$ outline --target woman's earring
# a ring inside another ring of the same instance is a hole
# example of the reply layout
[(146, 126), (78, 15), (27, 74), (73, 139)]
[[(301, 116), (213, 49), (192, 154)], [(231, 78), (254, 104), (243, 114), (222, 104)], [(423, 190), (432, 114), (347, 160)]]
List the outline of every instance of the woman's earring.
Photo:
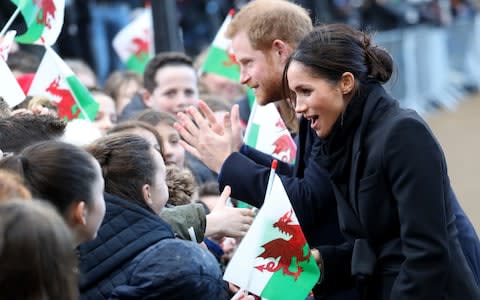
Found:
[(344, 110), (341, 115), (341, 121), (340, 126), (343, 127), (344, 119), (344, 112), (345, 114)]

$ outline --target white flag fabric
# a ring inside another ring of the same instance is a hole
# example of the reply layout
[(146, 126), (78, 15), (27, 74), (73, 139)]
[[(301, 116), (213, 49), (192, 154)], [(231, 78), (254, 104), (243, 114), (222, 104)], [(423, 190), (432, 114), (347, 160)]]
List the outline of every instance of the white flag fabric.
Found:
[(10, 69), (4, 60), (0, 58), (0, 83), (2, 84), (2, 88), (0, 88), (0, 95), (6, 102), (11, 108), (20, 103), (25, 99), (25, 95)]
[(314, 259), (310, 252), (309, 248), (281, 180), (278, 175), (273, 174), (274, 178), (264, 202), (247, 234), (243, 239), (226, 269), (224, 276), (225, 280), (233, 283), (243, 289), (270, 300), (283, 299), (296, 300), (304, 300), (319, 278), (320, 272)]
[(57, 107), (59, 117), (63, 119), (70, 120), (78, 118), (86, 119), (92, 121), (94, 120), (99, 107), (99, 105), (93, 98), (89, 91), (79, 80), (68, 66), (58, 55), (54, 50), (49, 47), (45, 47), (46, 51), (34, 78), (27, 95), (38, 96), (44, 96), (54, 101)]
[(280, 115), (274, 103), (270, 103), (261, 107), (255, 102), (252, 108), (244, 138), (244, 142), (248, 145), (256, 149), (272, 156), (284, 162), (293, 163), (296, 156), (296, 145)]
[(121, 59), (126, 65), (129, 70), (135, 71), (142, 73), (149, 60), (153, 57), (154, 53), (153, 32), (153, 26), (151, 9), (145, 9), (145, 11), (138, 16), (115, 36), (112, 43), (113, 47)]

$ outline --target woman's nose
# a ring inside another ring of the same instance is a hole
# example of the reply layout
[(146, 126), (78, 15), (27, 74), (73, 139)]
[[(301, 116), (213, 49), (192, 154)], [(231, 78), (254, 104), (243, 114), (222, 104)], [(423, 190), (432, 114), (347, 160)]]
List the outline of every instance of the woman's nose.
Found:
[(302, 100), (297, 97), (295, 105), (295, 112), (298, 113), (303, 113), (306, 109), (307, 108), (305, 104)]

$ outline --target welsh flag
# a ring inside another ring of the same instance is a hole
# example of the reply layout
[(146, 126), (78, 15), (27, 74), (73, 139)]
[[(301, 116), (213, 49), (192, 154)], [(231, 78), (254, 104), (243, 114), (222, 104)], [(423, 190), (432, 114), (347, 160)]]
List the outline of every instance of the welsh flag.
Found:
[(94, 99), (86, 87), (78, 79), (73, 72), (59, 56), (49, 47), (45, 47), (46, 51), (34, 78), (28, 93), (28, 95), (36, 95), (48, 97), (56, 103), (59, 117), (69, 120), (79, 118), (93, 121), (99, 108), (99, 104)]
[(278, 111), (274, 103), (270, 103), (262, 107), (254, 102), (247, 126), (244, 138), (244, 142), (248, 145), (256, 149), (288, 163), (294, 163), (296, 156), (296, 145)]
[(243, 290), (248, 291), (263, 298), (273, 300), (279, 299), (304, 300), (318, 280), (320, 272), (314, 258), (310, 253), (308, 245), (298, 222), (280, 178), (272, 172), (264, 203), (257, 215), (250, 229), (242, 241), (224, 273), (224, 279), (238, 286)]
[(126, 65), (128, 69), (142, 74), (147, 64), (154, 54), (153, 31), (151, 9), (145, 9), (145, 11), (136, 18), (116, 35), (112, 43), (115, 50), (121, 59)]
[[(216, 35), (214, 40), (210, 48), (204, 63), (199, 72), (206, 72), (216, 74), (232, 80), (239, 83), (240, 77), (240, 68), (232, 51), (231, 44), (231, 40), (226, 38), (225, 35), (227, 29), (234, 15), (234, 11), (232, 8), (230, 11)], [(252, 108), (255, 98), (253, 91), (251, 88), (247, 89), (247, 94), (250, 108)]]
[(234, 14), (234, 10), (232, 9), (227, 16), (217, 34), (211, 46), (206, 59), (200, 71), (203, 72), (213, 73), (230, 79), (236, 82), (238, 82), (240, 78), (240, 68), (231, 50), (231, 40), (225, 37), (225, 33), (229, 25)]
[(25, 98), (25, 96), (22, 90), (14, 76), (5, 61), (0, 57), (0, 81), (2, 85), (2, 88), (0, 88), (0, 97), (2, 97), (11, 108), (18, 104), (22, 102)]
[(23, 34), (15, 38), (18, 43), (32, 44), (53, 45), (56, 41), (61, 31), (64, 20), (64, 16), (65, 0), (10, 0), (15, 4), (16, 4), (22, 15), (27, 26), (27, 31)]

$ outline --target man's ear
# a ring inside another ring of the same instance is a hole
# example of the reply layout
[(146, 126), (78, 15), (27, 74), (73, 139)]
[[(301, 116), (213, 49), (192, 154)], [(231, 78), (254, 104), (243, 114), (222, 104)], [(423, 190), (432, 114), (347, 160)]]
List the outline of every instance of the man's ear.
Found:
[(141, 88), (140, 94), (145, 105), (146, 106), (149, 108), (151, 108), (153, 105), (152, 95), (147, 89), (143, 88), (142, 90)]
[(76, 225), (81, 225), (85, 226), (87, 222), (86, 217), (87, 219), (87, 210), (85, 206), (85, 202), (83, 201), (79, 201), (81, 202), (76, 202), (72, 205), (71, 214), (71, 218), (72, 222)]
[(344, 72), (342, 75), (340, 85), (341, 92), (345, 95), (348, 94), (354, 90), (355, 84), (355, 79), (354, 75), (350, 72)]
[(278, 56), (281, 62), (284, 63), (286, 62), (292, 52), (293, 49), (285, 42), (281, 40), (277, 39), (272, 42), (272, 53), (276, 56)]
[(144, 184), (142, 187), (142, 194), (145, 202), (146, 202), (150, 207), (153, 203), (151, 195), (151, 186), (148, 184)]

